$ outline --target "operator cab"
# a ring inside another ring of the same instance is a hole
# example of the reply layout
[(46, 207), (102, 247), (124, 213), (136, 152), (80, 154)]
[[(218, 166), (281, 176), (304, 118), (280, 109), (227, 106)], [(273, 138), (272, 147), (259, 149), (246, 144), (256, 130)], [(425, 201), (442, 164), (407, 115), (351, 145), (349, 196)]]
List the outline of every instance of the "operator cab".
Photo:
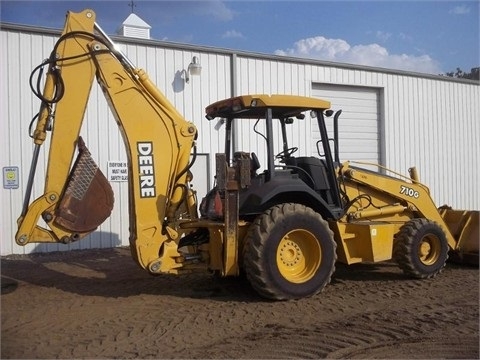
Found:
[[(333, 159), (325, 124), (325, 116), (331, 116), (330, 102), (315, 98), (286, 95), (249, 95), (231, 98), (214, 103), (206, 108), (206, 119), (211, 120), (218, 118), (225, 122), (225, 158), (228, 165), (233, 166), (240, 162), (248, 162), (250, 177), (247, 188), (240, 190), (240, 215), (257, 215), (275, 204), (286, 202), (298, 202), (310, 207), (319, 212), (327, 218), (339, 218), (343, 212), (336, 174), (337, 165)], [(310, 127), (304, 122), (316, 120), (320, 138), (317, 144), (319, 157), (297, 155), (310, 152), (305, 147), (305, 135)], [(297, 141), (296, 146), (289, 145), (289, 140), (295, 137)], [(255, 143), (255, 149), (243, 150), (251, 143)], [(252, 132), (258, 136), (252, 137)], [(338, 161), (338, 153), (335, 157)]]

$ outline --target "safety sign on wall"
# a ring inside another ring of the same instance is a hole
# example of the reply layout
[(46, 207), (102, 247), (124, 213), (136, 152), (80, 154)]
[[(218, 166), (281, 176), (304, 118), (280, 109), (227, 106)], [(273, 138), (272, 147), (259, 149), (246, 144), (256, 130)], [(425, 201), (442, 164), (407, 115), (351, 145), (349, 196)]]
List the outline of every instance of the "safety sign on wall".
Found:
[(107, 168), (107, 177), (108, 181), (115, 182), (121, 182), (128, 181), (128, 169), (127, 162), (125, 161), (108, 161)]
[(17, 189), (19, 186), (19, 170), (17, 166), (13, 166), (9, 167), (3, 167), (3, 188), (6, 189)]

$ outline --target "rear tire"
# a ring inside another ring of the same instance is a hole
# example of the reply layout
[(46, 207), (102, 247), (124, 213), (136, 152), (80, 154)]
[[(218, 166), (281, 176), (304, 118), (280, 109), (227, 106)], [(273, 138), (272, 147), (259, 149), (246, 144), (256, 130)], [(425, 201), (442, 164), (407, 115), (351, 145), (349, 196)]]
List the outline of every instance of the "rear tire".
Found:
[(309, 208), (300, 204), (284, 203), (273, 207), (257, 217), (255, 221), (250, 227), (245, 239), (243, 254), (244, 271), (252, 287), (262, 296), (269, 299), (280, 300), (296, 299), (311, 296), (318, 293), (329, 283), (335, 268), (336, 254), (336, 244), (333, 239), (333, 234), (327, 223), (320, 215)]
[(442, 271), (446, 264), (449, 248), (445, 233), (437, 223), (423, 218), (411, 220), (402, 226), (394, 241), (394, 259), (405, 274), (412, 277), (421, 279), (434, 277)]

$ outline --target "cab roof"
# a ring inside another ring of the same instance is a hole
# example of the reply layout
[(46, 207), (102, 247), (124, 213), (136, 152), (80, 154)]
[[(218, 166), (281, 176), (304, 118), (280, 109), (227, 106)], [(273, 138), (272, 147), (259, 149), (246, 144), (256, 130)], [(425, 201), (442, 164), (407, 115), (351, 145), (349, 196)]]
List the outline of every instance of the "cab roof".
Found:
[(330, 102), (316, 98), (307, 97), (292, 95), (269, 95), (262, 94), (258, 95), (246, 95), (230, 98), (216, 102), (206, 107), (206, 118), (210, 120), (214, 119), (218, 117), (225, 118), (235, 118), (256, 119), (265, 117), (265, 112), (267, 108), (272, 108), (272, 118), (285, 118), (300, 115), (302, 112), (315, 109), (323, 111), (330, 108)]

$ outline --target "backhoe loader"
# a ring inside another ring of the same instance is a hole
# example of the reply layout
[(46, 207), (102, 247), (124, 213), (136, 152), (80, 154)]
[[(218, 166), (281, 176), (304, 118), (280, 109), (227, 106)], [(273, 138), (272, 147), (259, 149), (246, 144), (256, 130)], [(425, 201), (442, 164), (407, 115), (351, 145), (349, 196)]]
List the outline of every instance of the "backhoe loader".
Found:
[[(337, 261), (348, 264), (394, 260), (407, 275), (417, 278), (431, 278), (442, 272), (450, 252), (460, 259), (471, 257), (478, 262), (479, 211), (459, 211), (444, 207), (437, 209), (427, 187), (421, 183), (416, 170), (412, 167), (409, 178), (379, 167), (376, 171), (350, 162), (339, 162), (338, 125), (340, 111), (333, 112), (329, 101), (292, 95), (244, 95), (215, 102), (206, 108), (206, 118), (224, 121), (226, 129), (224, 153), (216, 154), (215, 185), (198, 206), (191, 183), (193, 178), (190, 168), (195, 158), (197, 131), (194, 124), (185, 120), (142, 70), (137, 68), (117, 48), (95, 21), (95, 12), (87, 9), (80, 13), (68, 12), (63, 32), (48, 58), (33, 71), (31, 78), (32, 89), (41, 102), (33, 133), (34, 151), (22, 212), (18, 218), (17, 244), (78, 241), (96, 229), (111, 213), (114, 200), (110, 185), (94, 161), (85, 143), (79, 136), (92, 83), (96, 79), (115, 117), (124, 140), (128, 160), (130, 243), (132, 256), (139, 266), (153, 274), (177, 274), (196, 271), (209, 271), (220, 276), (237, 276), (243, 273), (260, 296), (275, 300), (296, 299), (317, 294), (329, 283)], [(308, 122), (320, 129), (319, 156), (295, 156), (299, 148), (288, 144), (288, 127)], [(254, 132), (265, 146), (261, 156), (251, 151), (239, 151), (232, 141), (236, 123), (253, 124)], [(44, 194), (31, 202), (30, 197), (40, 150), (48, 135), (50, 142)], [(334, 132), (332, 151), (326, 123), (332, 117)], [(33, 80), (35, 73), (41, 74), (43, 67), (49, 67), (44, 82)], [(281, 134), (281, 141), (276, 141), (276, 134)]]

